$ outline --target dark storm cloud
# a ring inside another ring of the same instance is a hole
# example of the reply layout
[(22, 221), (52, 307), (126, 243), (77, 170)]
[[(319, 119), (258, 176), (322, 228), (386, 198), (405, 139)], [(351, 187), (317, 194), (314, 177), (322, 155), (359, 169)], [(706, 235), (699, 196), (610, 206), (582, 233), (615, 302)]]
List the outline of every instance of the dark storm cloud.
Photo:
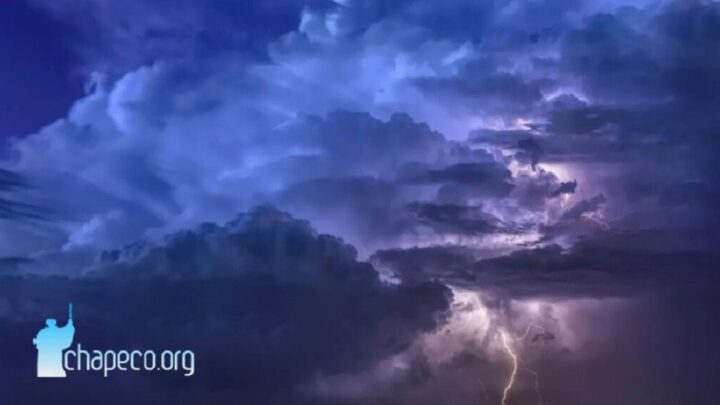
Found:
[(417, 170), (418, 173), (406, 173), (403, 181), (410, 184), (427, 184), (440, 186), (437, 195), (438, 200), (444, 203), (461, 204), (473, 198), (501, 198), (507, 196), (514, 188), (510, 171), (501, 164), (483, 162), (481, 163), (459, 163), (440, 168), (427, 170)]
[(442, 97), (452, 96), (464, 99), (465, 103), (478, 108), (482, 108), (484, 112), (498, 111), (505, 113), (521, 113), (530, 111), (535, 103), (541, 100), (541, 93), (538, 85), (526, 82), (523, 78), (509, 74), (504, 74), (481, 72), (473, 72), (470, 68), (468, 72), (459, 73), (457, 77), (444, 79), (422, 79), (417, 83), (421, 89), (435, 95)]
[(623, 136), (622, 140), (628, 142), (628, 147), (632, 145), (635, 137), (647, 135), (657, 129), (657, 121), (658, 117), (645, 111), (636, 111), (610, 107), (596, 106), (588, 106), (583, 103), (574, 107), (568, 107), (560, 106), (556, 103), (553, 110), (549, 114), (549, 123), (545, 130), (555, 135), (566, 136)]
[[(718, 131), (720, 123), (715, 115), (706, 113), (716, 108), (720, 100), (716, 77), (713, 72), (720, 64), (720, 49), (717, 45), (716, 21), (720, 21), (720, 5), (712, 2), (687, 3), (683, 2), (670, 2), (653, 12), (628, 9), (612, 14), (605, 14), (588, 17), (583, 26), (569, 33), (563, 42), (561, 66), (582, 80), (584, 92), (598, 101), (557, 109), (550, 114), (551, 131), (561, 133), (592, 134), (620, 137), (629, 144), (638, 143), (656, 144), (669, 141), (698, 146), (707, 133)], [(709, 142), (712, 148), (718, 148), (717, 142)]]
[(566, 182), (561, 182), (557, 189), (556, 189), (550, 193), (550, 197), (556, 197), (565, 194), (570, 194), (574, 193), (577, 187), (577, 181), (570, 181)]
[(583, 215), (597, 211), (606, 200), (605, 195), (598, 195), (594, 197), (586, 200), (580, 201), (563, 213), (560, 219), (562, 221), (578, 221), (582, 215)]
[[(625, 192), (629, 199), (633, 199), (640, 203), (648, 199), (654, 199), (657, 204), (666, 209), (686, 208), (691, 209), (696, 209), (704, 213), (708, 213), (717, 212), (720, 202), (720, 191), (716, 186), (697, 181), (689, 181), (687, 182), (675, 182), (667, 184), (657, 183), (637, 183), (625, 185)], [(713, 221), (713, 217), (708, 217), (707, 222)], [(720, 219), (715, 216), (715, 220)]]
[(420, 280), (437, 279), (442, 280), (447, 277), (451, 279), (460, 278), (472, 279), (471, 265), (475, 261), (470, 251), (461, 247), (436, 246), (438, 247), (381, 250), (377, 251), (372, 257), (371, 261), (392, 268), (403, 280)]
[[(516, 251), (508, 255), (474, 261), (461, 251), (441, 247), (427, 250), (417, 249), (382, 251), (373, 256), (379, 264), (389, 266), (397, 271), (401, 279), (415, 280), (428, 279), (439, 279), (448, 283), (495, 293), (504, 298), (516, 299), (538, 297), (554, 299), (589, 297), (633, 296), (660, 291), (667, 293), (674, 287), (683, 288), (702, 285), (707, 282), (717, 282), (717, 275), (713, 273), (719, 258), (710, 241), (695, 243), (696, 236), (687, 235), (689, 242), (676, 243), (673, 230), (620, 233), (609, 231), (581, 241), (567, 250), (553, 244), (541, 247)], [(715, 235), (711, 240), (718, 240)]]
[(579, 242), (566, 252), (556, 245), (525, 251), (519, 251), (505, 257), (482, 260), (475, 265), (475, 273), (479, 282), (494, 282), (498, 290), (503, 290), (511, 296), (547, 296), (551, 297), (574, 296), (579, 297), (584, 296), (597, 297), (623, 295), (631, 296), (661, 290), (666, 292), (673, 288), (685, 288), (689, 285), (699, 285), (706, 282), (717, 282), (717, 276), (712, 273), (719, 256), (711, 249), (692, 246), (677, 248), (655, 246), (643, 249), (634, 240), (652, 240), (652, 235), (638, 233), (634, 234), (609, 235), (593, 240)]
[(20, 177), (16, 174), (10, 171), (4, 169), (0, 169), (0, 191), (5, 191), (25, 187), (27, 186), (27, 182)]
[(43, 220), (45, 217), (41, 208), (35, 205), (18, 201), (11, 196), (19, 190), (26, 189), (30, 187), (26, 179), (13, 172), (4, 169), (0, 169), (0, 220)]
[(518, 148), (525, 152), (529, 155), (530, 160), (532, 169), (535, 171), (542, 155), (542, 149), (538, 143), (538, 142), (530, 138), (527, 139), (523, 139), (518, 142)]
[[(34, 389), (34, 354), (29, 340), (46, 318), (74, 302), (77, 332), (76, 341), (87, 347), (106, 348), (177, 347), (196, 351), (196, 376), (186, 380), (153, 376), (115, 375), (113, 386), (98, 384), (91, 375), (79, 376), (87, 404), (104, 396), (103, 402), (122, 403), (140, 396), (146, 401), (152, 398), (194, 400), (213, 398), (222, 402), (241, 399), (277, 403), (304, 401), (294, 389), (318, 373), (348, 372), (405, 349), (419, 333), (433, 329), (448, 306), (449, 290), (437, 282), (391, 286), (381, 283), (372, 265), (357, 261), (355, 249), (333, 236), (317, 234), (309, 224), (269, 207), (261, 207), (223, 226), (210, 224), (169, 236), (165, 245), (135, 244), (121, 250), (106, 252), (93, 273), (79, 278), (20, 276), (3, 278), (0, 310), (4, 340), (2, 356), (2, 400), (12, 402), (22, 398), (44, 398), (50, 391)], [(77, 391), (70, 381), (66, 391), (57, 391), (61, 398)]]
[(397, 213), (399, 198), (395, 185), (386, 181), (371, 177), (337, 177), (339, 178), (318, 179), (297, 183), (284, 190), (276, 199), (283, 205), (290, 208), (301, 215), (307, 213), (315, 218), (315, 222), (323, 222), (323, 218), (333, 220), (338, 227), (345, 227), (364, 241), (384, 238), (402, 233), (408, 227), (408, 221)]
[(34, 263), (30, 259), (19, 257), (4, 257), (0, 259), (0, 274), (5, 275), (10, 274), (21, 273), (23, 266)]
[(646, 94), (658, 90), (660, 76), (659, 63), (653, 53), (657, 49), (646, 47), (654, 41), (654, 33), (646, 14), (630, 7), (615, 13), (603, 13), (587, 17), (581, 26), (569, 32), (563, 40), (561, 66), (581, 75), (584, 87), (595, 95), (618, 100), (632, 99), (643, 96), (656, 96), (660, 94)]
[[(708, 164), (720, 147), (712, 135), (720, 130), (720, 122), (712, 111), (717, 109), (720, 91), (716, 91), (717, 79), (714, 72), (720, 64), (716, 24), (720, 14), (720, 6), (713, 2), (667, 2), (648, 7), (627, 7), (589, 15), (576, 21), (564, 21), (556, 42), (558, 56), (549, 72), (537, 64), (524, 73), (528, 77), (545, 77), (556, 84), (546, 83), (545, 94), (551, 94), (531, 116), (532, 121), (523, 132), (529, 136), (540, 133), (547, 136), (533, 139), (531, 149), (518, 145), (529, 154), (532, 161), (537, 159), (535, 144), (540, 146), (548, 161), (584, 161), (611, 162), (649, 159), (656, 162), (681, 149), (692, 150), (694, 157), (678, 156), (672, 161), (678, 176), (692, 176), (701, 170), (708, 180), (717, 177), (717, 171)], [(500, 136), (482, 136), (478, 139), (507, 145), (515, 134), (503, 130)]]
[(276, 141), (279, 148), (296, 147), (318, 152), (313, 157), (317, 160), (327, 162), (322, 172), (314, 174), (320, 177), (333, 173), (364, 174), (390, 174), (404, 164), (411, 163), (421, 163), (442, 159), (446, 154), (448, 159), (452, 159), (457, 147), (450, 143), (439, 133), (431, 129), (427, 124), (413, 120), (407, 113), (393, 113), (387, 121), (380, 120), (367, 113), (338, 110), (330, 113), (323, 117), (313, 116), (302, 119), (295, 124), (272, 135), (270, 142)]
[[(717, 103), (716, 81), (711, 73), (720, 61), (720, 50), (717, 45), (717, 23), (720, 19), (719, 4), (712, 2), (669, 2), (654, 11), (641, 12), (630, 8), (613, 14), (603, 14), (589, 17), (583, 26), (569, 34), (564, 43), (563, 57), (570, 69), (584, 80), (586, 90), (620, 104), (626, 103), (655, 101), (672, 103), (677, 113), (683, 115), (691, 112), (679, 106), (686, 105), (704, 109)], [(711, 116), (709, 123), (718, 123)]]
[(493, 232), (498, 230), (499, 222), (497, 219), (482, 211), (482, 207), (476, 206), (466, 206), (450, 204), (440, 204), (416, 202), (408, 205), (409, 210), (413, 213), (420, 224), (431, 227), (440, 233), (483, 234)]
[(411, 178), (407, 180), (414, 183), (451, 183), (476, 185), (489, 184), (499, 184), (511, 188), (512, 186), (506, 182), (511, 178), (511, 173), (506, 168), (496, 164), (476, 163), (460, 163), (440, 169), (431, 170)]
[[(282, 150), (291, 147), (308, 151), (308, 153), (275, 160), (255, 171), (259, 176), (282, 178), (288, 185), (269, 198), (279, 205), (313, 221), (335, 233), (357, 240), (378, 242), (391, 239), (414, 229), (419, 225), (429, 226), (439, 232), (451, 230), (469, 232), (473, 229), (487, 233), (495, 229), (494, 220), (488, 215), (480, 217), (480, 211), (471, 208), (450, 218), (431, 211), (435, 199), (442, 201), (455, 192), (454, 200), (462, 204), (469, 195), (505, 196), (512, 188), (510, 172), (483, 149), (471, 149), (460, 143), (449, 141), (425, 124), (413, 121), (407, 114), (395, 113), (386, 121), (379, 120), (366, 113), (336, 111), (324, 117), (307, 117), (265, 139), (270, 150)], [(410, 205), (410, 213), (406, 209), (407, 204), (417, 199), (417, 188), (424, 188), (431, 199), (423, 209), (420, 205)]]
[(541, 210), (545, 208), (547, 201), (561, 196), (575, 193), (577, 186), (577, 181), (561, 182), (556, 175), (549, 171), (540, 168), (531, 173), (521, 173), (514, 177), (514, 182), (516, 186), (511, 197), (515, 201), (525, 207), (535, 210)]
[(533, 162), (533, 151), (542, 150), (542, 163), (566, 165), (582, 175), (584, 182), (578, 178), (576, 189), (587, 201), (567, 211), (562, 221), (578, 217), (577, 213), (591, 208), (590, 197), (601, 193), (607, 198), (603, 208), (618, 227), (637, 228), (669, 227), (686, 228), (693, 225), (700, 232), (718, 222), (718, 211), (715, 207), (719, 171), (713, 163), (720, 147), (715, 136), (720, 130), (720, 124), (714, 111), (718, 105), (717, 76), (711, 73), (720, 65), (720, 51), (717, 47), (715, 22), (720, 14), (720, 7), (715, 2), (666, 2), (647, 7), (628, 7), (587, 16), (564, 26), (556, 44), (558, 55), (551, 73), (557, 83), (566, 83), (544, 100), (525, 129), (519, 131), (477, 131), (475, 141), (511, 147), (514, 139), (522, 142), (522, 134), (533, 141), (529, 148), (520, 146), (519, 159)]
[(537, 139), (530, 138), (535, 133), (529, 129), (502, 129), (500, 130), (484, 128), (474, 130), (468, 134), (469, 143), (501, 143), (507, 147), (516, 146), (521, 149), (526, 150), (536, 149), (540, 146)]

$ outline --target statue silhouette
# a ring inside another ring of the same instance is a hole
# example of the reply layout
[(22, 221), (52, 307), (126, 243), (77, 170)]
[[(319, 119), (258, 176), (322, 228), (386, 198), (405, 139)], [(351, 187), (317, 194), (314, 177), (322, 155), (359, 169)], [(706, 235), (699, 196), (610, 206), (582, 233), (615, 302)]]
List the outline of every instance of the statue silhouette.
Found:
[(71, 345), (74, 337), (75, 330), (72, 317), (72, 303), (69, 306), (69, 318), (67, 324), (63, 327), (58, 327), (56, 319), (47, 319), (45, 328), (41, 329), (33, 340), (38, 352), (37, 365), (37, 377), (67, 377), (63, 365), (62, 351)]

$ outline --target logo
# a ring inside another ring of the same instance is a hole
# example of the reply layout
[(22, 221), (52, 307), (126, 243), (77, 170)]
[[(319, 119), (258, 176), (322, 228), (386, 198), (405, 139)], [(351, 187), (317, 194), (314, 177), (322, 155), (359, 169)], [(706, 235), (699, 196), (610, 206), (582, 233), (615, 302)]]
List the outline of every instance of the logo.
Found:
[(113, 371), (182, 371), (185, 378), (195, 374), (195, 359), (194, 352), (190, 350), (165, 350), (158, 352), (151, 350), (85, 350), (79, 342), (75, 348), (71, 348), (75, 335), (75, 327), (73, 321), (73, 306), (71, 302), (68, 307), (68, 320), (64, 327), (57, 327), (57, 319), (46, 319), (44, 328), (39, 331), (33, 341), (37, 351), (37, 378), (66, 378), (68, 372), (102, 372), (105, 378)]
[(56, 319), (48, 318), (45, 322), (46, 326), (38, 332), (37, 336), (32, 340), (38, 351), (37, 362), (37, 377), (66, 377), (66, 373), (63, 367), (63, 350), (69, 348), (73, 341), (75, 330), (72, 317), (72, 304), (70, 302), (68, 312), (68, 321), (64, 327), (58, 327)]

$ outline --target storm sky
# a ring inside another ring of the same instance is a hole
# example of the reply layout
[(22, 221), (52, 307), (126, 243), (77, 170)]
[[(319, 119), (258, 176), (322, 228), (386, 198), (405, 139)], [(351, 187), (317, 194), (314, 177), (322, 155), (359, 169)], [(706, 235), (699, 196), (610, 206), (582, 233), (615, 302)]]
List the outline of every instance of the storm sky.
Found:
[[(0, 301), (0, 404), (86, 396), (77, 403), (192, 400), (205, 403), (323, 404), (496, 404), (506, 405), (709, 404), (720, 401), (720, 361), (717, 292), (720, 232), (720, 3), (714, 1), (464, 0), (290, 0), (256, 1), (126, 0), (12, 0), (0, 7)], [(34, 350), (29, 341), (47, 316), (61, 317), (69, 301), (75, 303), (77, 339), (100, 347), (161, 347), (171, 343), (196, 350), (197, 375), (187, 380), (146, 375), (120, 376), (110, 381), (83, 375), (63, 384), (43, 384), (34, 379)], [(513, 356), (520, 360), (512, 382)]]

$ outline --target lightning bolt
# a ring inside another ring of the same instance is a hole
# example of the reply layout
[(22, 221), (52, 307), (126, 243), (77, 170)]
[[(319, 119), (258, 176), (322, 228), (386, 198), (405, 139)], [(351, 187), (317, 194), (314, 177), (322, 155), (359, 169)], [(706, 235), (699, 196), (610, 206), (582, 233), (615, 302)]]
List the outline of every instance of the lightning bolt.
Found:
[(515, 379), (518, 369), (518, 356), (513, 350), (511, 346), (508, 341), (507, 334), (503, 331), (501, 331), (501, 336), (502, 342), (509, 356), (511, 357), (513, 366), (511, 375), (509, 379), (507, 384), (504, 389), (502, 398), (501, 405), (508, 405), (507, 402), (508, 395), (514, 384)]
[(519, 360), (525, 370), (532, 374), (535, 378), (534, 389), (536, 393), (538, 400), (539, 405), (543, 405), (543, 403), (542, 394), (541, 394), (539, 381), (540, 377), (538, 373), (532, 369), (530, 369), (527, 365), (522, 359), (518, 357)]
[(530, 373), (535, 377), (535, 381), (534, 388), (539, 401), (539, 405), (543, 405), (542, 394), (541, 396), (539, 381), (539, 374), (535, 371), (529, 368), (512, 346), (511, 342), (522, 341), (528, 337), (532, 328), (535, 327), (544, 331), (543, 328), (531, 322), (528, 325), (523, 335), (512, 339), (508, 338), (507, 334), (504, 330), (500, 332), (502, 343), (508, 355), (512, 360), (512, 371), (507, 383), (503, 391), (501, 405), (508, 405), (508, 400), (509, 394), (514, 385), (520, 364)]

